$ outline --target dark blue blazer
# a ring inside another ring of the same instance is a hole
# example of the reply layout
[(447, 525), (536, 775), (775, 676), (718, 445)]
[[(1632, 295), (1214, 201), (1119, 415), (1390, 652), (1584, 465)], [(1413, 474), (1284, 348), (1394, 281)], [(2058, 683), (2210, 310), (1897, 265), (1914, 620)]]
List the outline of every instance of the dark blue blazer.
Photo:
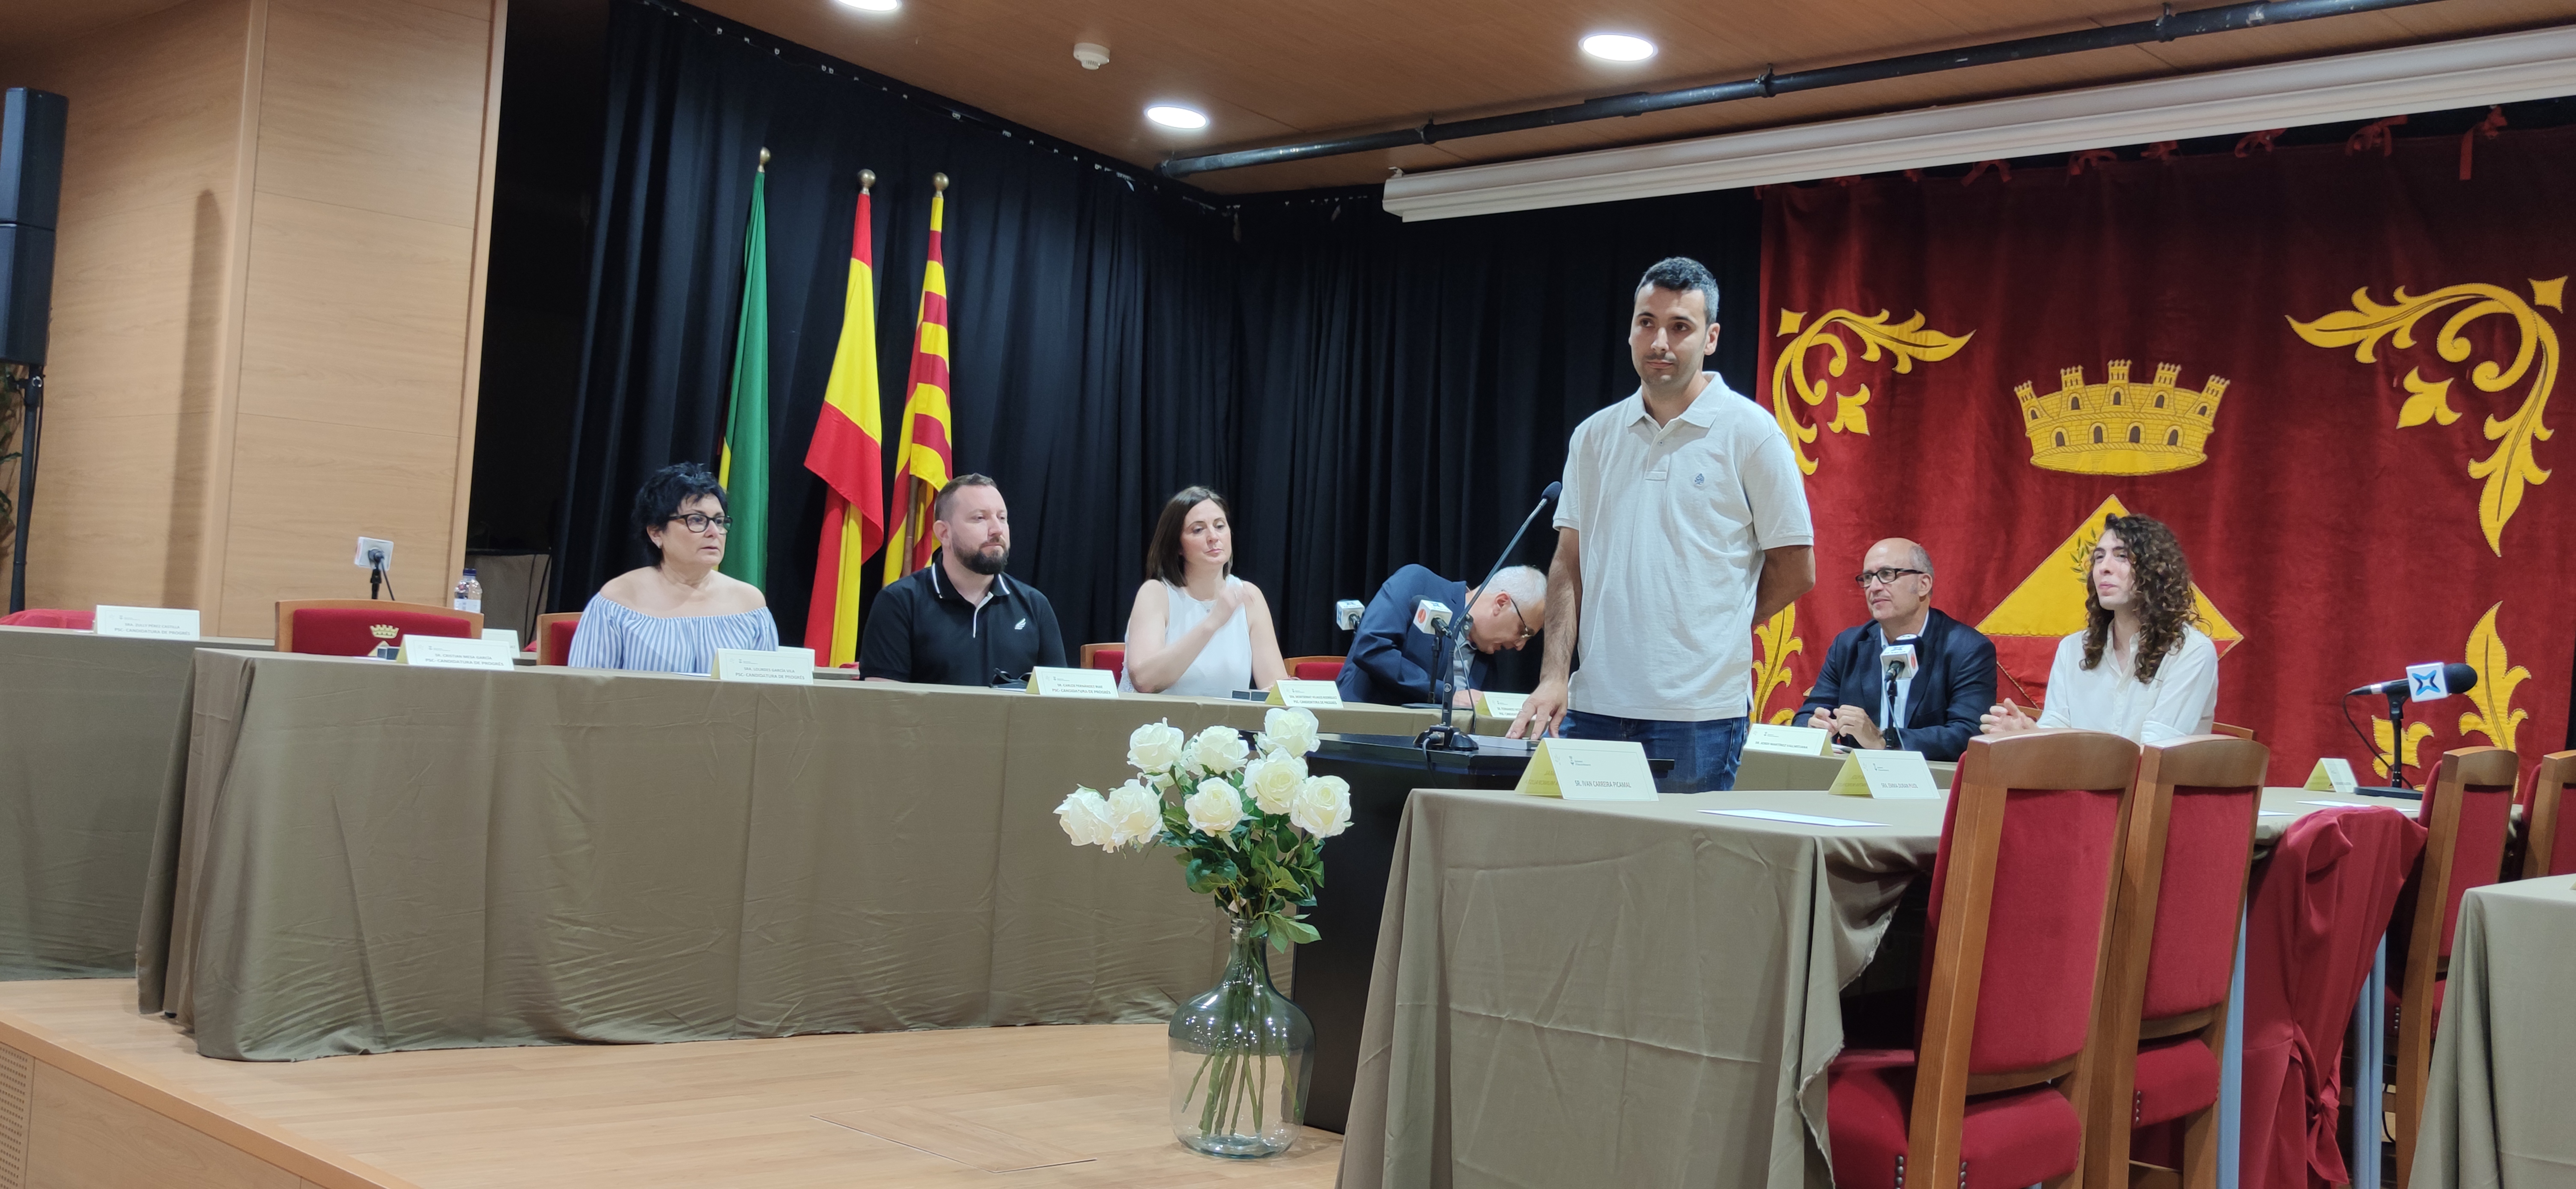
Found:
[[(1921, 752), (1930, 761), (1956, 761), (1964, 752), (1965, 744), (1981, 731), (1981, 716), (1995, 704), (1995, 650), (1989, 638), (1937, 610), (1931, 610), (1917, 645), (1919, 668), (1909, 687), (1906, 721), (1895, 734), (1891, 747)], [(1886, 640), (1875, 621), (1840, 632), (1828, 651), (1816, 685), (1797, 713), (1795, 725), (1804, 726), (1813, 711), (1849, 705), (1861, 708), (1884, 733), (1886, 725), (1877, 722), (1886, 680), (1877, 662)]]
[[(1411, 627), (1416, 604), (1425, 598), (1443, 603), (1464, 617), (1466, 583), (1447, 580), (1421, 565), (1407, 565), (1390, 577), (1369, 601), (1336, 684), (1345, 701), (1390, 705), (1433, 702), (1432, 675), (1438, 644), (1436, 638)], [(1482, 688), (1490, 669), (1489, 657), (1477, 652), (1471, 663), (1469, 680), (1472, 688)], [(1460, 634), (1458, 646), (1471, 648)]]

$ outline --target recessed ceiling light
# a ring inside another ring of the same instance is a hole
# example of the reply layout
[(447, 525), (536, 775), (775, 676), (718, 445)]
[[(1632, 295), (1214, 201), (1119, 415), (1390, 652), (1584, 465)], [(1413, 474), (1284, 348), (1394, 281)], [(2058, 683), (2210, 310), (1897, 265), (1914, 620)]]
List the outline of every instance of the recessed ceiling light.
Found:
[(1581, 38), (1580, 47), (1585, 53), (1601, 59), (1620, 62), (1635, 62), (1653, 57), (1657, 51), (1655, 44), (1643, 38), (1624, 34), (1595, 34)]
[(1144, 110), (1147, 118), (1158, 124), (1175, 129), (1192, 130), (1205, 128), (1208, 124), (1208, 116), (1194, 109), (1175, 105), (1154, 105)]
[(871, 12), (892, 12), (900, 9), (900, 0), (838, 0), (844, 6)]

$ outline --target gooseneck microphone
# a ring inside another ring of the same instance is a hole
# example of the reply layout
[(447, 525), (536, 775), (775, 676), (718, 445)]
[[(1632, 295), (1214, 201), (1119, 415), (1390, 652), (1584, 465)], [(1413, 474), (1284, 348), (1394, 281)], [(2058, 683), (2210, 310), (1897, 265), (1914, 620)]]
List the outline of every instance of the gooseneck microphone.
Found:
[[(2434, 701), (2465, 693), (2475, 688), (2479, 680), (2476, 670), (2466, 663), (2427, 663), (2407, 666), (2406, 676), (2357, 687), (2344, 696), (2386, 696), (2391, 734), (2386, 765), (2394, 785), (2386, 789), (2360, 790), (2388, 795), (2413, 795), (2408, 789), (2401, 749), (2405, 740), (2404, 713), (2408, 701)], [(2376, 755), (2378, 744), (2364, 735), (2363, 740)], [(2346, 704), (2347, 723), (2351, 722)]]
[(2349, 691), (2346, 696), (2407, 695), (2413, 700), (2429, 700), (2466, 693), (2476, 686), (2478, 678), (2476, 670), (2466, 663), (2451, 662), (2440, 666), (2440, 686), (2418, 690), (2418, 676), (2430, 676), (2431, 665), (2411, 666), (2407, 676), (2362, 686)]
[[(1433, 694), (1441, 709), (1441, 723), (1425, 730), (1416, 740), (1417, 746), (1427, 750), (1464, 751), (1478, 750), (1472, 736), (1458, 730), (1451, 722), (1454, 699), (1454, 662), (1436, 648)], [(1561, 494), (1562, 482), (1550, 482), (1485, 576), (1474, 588), (1480, 598), (1489, 592), (1492, 580), (1506, 564), (1528, 529)], [(1465, 644), (1463, 638), (1472, 617), (1472, 607), (1455, 616), (1442, 636), (1441, 649), (1452, 650)]]

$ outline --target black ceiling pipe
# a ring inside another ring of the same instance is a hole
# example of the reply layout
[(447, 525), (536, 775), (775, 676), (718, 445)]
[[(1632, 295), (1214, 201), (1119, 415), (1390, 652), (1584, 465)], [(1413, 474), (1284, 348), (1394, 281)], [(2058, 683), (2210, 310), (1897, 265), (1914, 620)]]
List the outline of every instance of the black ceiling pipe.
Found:
[(1166, 160), (1157, 171), (1170, 177), (1474, 137), (1911, 76), (2064, 54), (2430, 3), (2437, 0), (2258, 0), (2184, 13), (2167, 10), (2157, 19), (1781, 74), (1766, 71), (1755, 78), (1662, 92), (1642, 92), (1529, 111), (1324, 140)]

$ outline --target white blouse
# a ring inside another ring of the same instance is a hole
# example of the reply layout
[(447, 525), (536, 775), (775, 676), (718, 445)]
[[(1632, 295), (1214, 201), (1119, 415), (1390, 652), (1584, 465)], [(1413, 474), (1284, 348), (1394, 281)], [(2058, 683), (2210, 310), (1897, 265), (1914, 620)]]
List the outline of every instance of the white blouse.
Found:
[[(1219, 627), (1185, 672), (1170, 687), (1158, 692), (1175, 695), (1228, 699), (1235, 690), (1252, 688), (1252, 661), (1248, 608), (1238, 608), (1232, 617)], [(1210, 614), (1216, 604), (1195, 599), (1185, 589), (1165, 583), (1167, 607), (1166, 646), (1173, 644)], [(1129, 671), (1122, 669), (1120, 685), (1122, 690), (1135, 691)], [(1226, 580), (1230, 587), (1241, 580), (1229, 575)]]
[(2214, 720), (2218, 656), (2212, 641), (2197, 628), (2186, 626), (2180, 647), (2165, 657), (2153, 680), (2142, 684), (2107, 642), (2099, 665), (2090, 671), (2083, 668), (2084, 632), (2062, 638), (2053, 662), (2039, 726), (2087, 729), (2118, 734), (2144, 746), (2186, 735), (2209, 733)]

